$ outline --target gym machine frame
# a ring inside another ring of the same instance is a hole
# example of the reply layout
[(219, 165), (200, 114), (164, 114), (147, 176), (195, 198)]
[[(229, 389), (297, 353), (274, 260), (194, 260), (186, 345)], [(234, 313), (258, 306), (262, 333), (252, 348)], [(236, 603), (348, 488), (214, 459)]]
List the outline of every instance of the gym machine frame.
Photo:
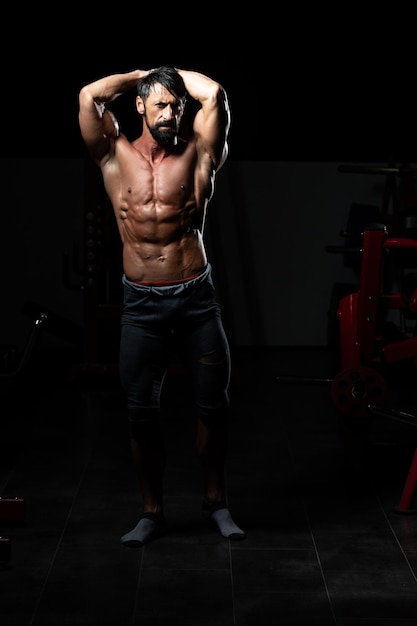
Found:
[[(407, 272), (413, 265), (417, 268), (417, 218), (414, 191), (414, 180), (417, 175), (417, 170), (406, 166), (392, 167), (340, 165), (339, 171), (345, 173), (377, 174), (386, 176), (383, 204), (380, 215), (380, 223), (363, 224), (361, 248), (353, 250), (344, 246), (327, 248), (327, 252), (354, 253), (360, 254), (360, 272), (358, 290), (339, 299), (337, 311), (340, 363), (340, 372), (333, 378), (312, 378), (289, 376), (276, 376), (276, 382), (329, 383), (331, 399), (342, 417), (344, 437), (360, 447), (360, 439), (374, 417), (378, 415), (417, 427), (417, 415), (388, 407), (390, 366), (405, 361), (417, 363), (417, 337), (407, 330), (405, 320), (417, 320), (417, 275), (407, 274), (414, 280), (406, 282)], [(417, 452), (416, 448), (408, 473), (399, 503), (394, 509), (399, 513), (417, 513), (412, 507), (417, 491)], [(384, 336), (384, 326), (391, 311), (397, 311), (401, 320), (401, 329), (395, 338)], [(398, 178), (403, 187), (406, 210), (401, 213), (398, 209)], [(389, 213), (390, 202), (393, 210)]]

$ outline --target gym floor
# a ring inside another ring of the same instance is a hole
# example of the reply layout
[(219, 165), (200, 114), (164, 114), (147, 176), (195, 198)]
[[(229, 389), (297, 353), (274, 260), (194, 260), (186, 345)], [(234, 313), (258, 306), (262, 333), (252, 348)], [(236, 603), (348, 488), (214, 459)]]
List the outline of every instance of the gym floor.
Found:
[[(417, 442), (417, 427), (383, 417), (374, 417), (366, 427), (368, 439), (363, 459), (353, 468), (341, 427), (341, 415), (332, 402), (329, 383), (309, 382), (311, 376), (326, 379), (337, 374), (334, 356), (328, 348), (243, 348), (233, 349), (232, 404), (229, 459), (227, 469), (228, 503), (235, 520), (247, 533), (246, 541), (228, 542), (201, 515), (201, 474), (194, 450), (194, 422), (185, 373), (173, 370), (166, 381), (164, 422), (167, 444), (166, 500), (167, 534), (139, 549), (125, 548), (119, 538), (139, 521), (140, 501), (131, 461), (123, 399), (115, 373), (69, 376), (67, 355), (49, 353), (40, 357), (21, 379), (2, 379), (0, 493), (3, 499), (24, 498), (25, 512), (23, 521), (0, 520), (0, 535), (10, 543), (10, 556), (0, 567), (0, 622), (2, 626), (166, 626), (171, 623), (194, 626), (406, 626), (417, 625), (417, 517), (412, 508), (398, 513), (398, 506)], [(413, 393), (405, 389), (394, 396), (404, 410), (414, 406)], [(284, 384), (278, 376), (302, 376)]]

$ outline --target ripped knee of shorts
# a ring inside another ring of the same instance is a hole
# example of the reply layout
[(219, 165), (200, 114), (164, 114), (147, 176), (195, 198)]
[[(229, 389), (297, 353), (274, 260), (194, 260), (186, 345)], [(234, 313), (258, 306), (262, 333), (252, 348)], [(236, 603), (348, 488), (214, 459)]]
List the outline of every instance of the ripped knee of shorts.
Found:
[(160, 437), (160, 413), (159, 409), (149, 408), (139, 408), (135, 409), (128, 409), (128, 419), (131, 438), (138, 441), (151, 441)]
[(221, 365), (219, 364), (225, 363), (229, 368), (229, 361), (227, 352), (218, 350), (211, 353), (206, 354), (202, 355), (199, 359), (199, 363), (204, 364)]

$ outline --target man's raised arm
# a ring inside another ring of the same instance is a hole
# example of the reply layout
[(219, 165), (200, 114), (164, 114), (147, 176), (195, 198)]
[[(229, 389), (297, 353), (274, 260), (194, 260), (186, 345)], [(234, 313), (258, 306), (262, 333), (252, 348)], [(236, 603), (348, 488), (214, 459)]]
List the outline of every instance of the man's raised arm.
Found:
[(110, 154), (114, 141), (119, 134), (119, 128), (116, 118), (105, 106), (124, 93), (135, 87), (140, 79), (147, 75), (150, 71), (138, 69), (130, 72), (110, 75), (86, 85), (79, 92), (79, 123), (82, 136), (85, 143), (94, 160), (100, 164)]
[(230, 108), (227, 95), (224, 89), (219, 83), (200, 73), (193, 71), (177, 69), (184, 81), (188, 94), (202, 105), (196, 115), (194, 122), (194, 131), (200, 145), (209, 155), (216, 171), (222, 166), (228, 154), (228, 136), (231, 120)]

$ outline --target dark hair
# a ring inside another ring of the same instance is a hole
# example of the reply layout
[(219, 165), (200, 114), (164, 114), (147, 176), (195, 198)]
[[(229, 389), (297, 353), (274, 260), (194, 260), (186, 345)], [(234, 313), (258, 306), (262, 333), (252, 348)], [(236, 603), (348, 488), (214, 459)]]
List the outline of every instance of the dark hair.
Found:
[(185, 99), (187, 93), (183, 79), (178, 72), (174, 68), (166, 66), (162, 66), (153, 70), (146, 76), (139, 81), (137, 85), (137, 93), (143, 100), (145, 102), (149, 95), (151, 88), (156, 84), (160, 84), (178, 99)]

